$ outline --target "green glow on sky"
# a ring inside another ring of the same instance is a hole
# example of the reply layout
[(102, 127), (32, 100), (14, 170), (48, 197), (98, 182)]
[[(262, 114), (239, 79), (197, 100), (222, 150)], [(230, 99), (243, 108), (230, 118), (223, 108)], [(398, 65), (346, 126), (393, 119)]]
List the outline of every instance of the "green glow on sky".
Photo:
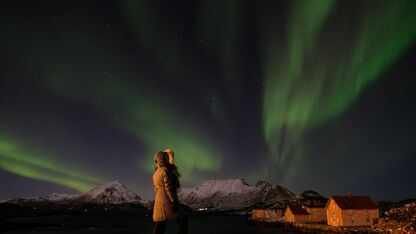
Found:
[(3, 139), (0, 139), (0, 168), (2, 169), (21, 176), (45, 181), (64, 186), (83, 192), (87, 191), (98, 184), (102, 183), (103, 180), (87, 173), (82, 172), (77, 169), (66, 166), (53, 160), (53, 157), (43, 157), (32, 153), (28, 153), (23, 150), (14, 142), (7, 141)]
[[(267, 44), (274, 48), (265, 55), (268, 61), (264, 69), (266, 81), (263, 100), (263, 131), (274, 161), (284, 173), (285, 179), (288, 183), (302, 166), (303, 151), (302, 138), (307, 131), (341, 115), (360, 95), (362, 91), (379, 77), (414, 43), (416, 32), (416, 14), (416, 2), (396, 2), (390, 6), (376, 5), (368, 1), (361, 3), (360, 10), (354, 13), (356, 18), (342, 20), (336, 27), (347, 28), (351, 22), (361, 22), (356, 26), (357, 32), (353, 33), (353, 38), (347, 33), (325, 28), (331, 15), (331, 9), (336, 6), (334, 1), (292, 1), (291, 17), (288, 23), (287, 45), (282, 47), (273, 46), (273, 36), (268, 39)], [(327, 44), (326, 40), (331, 40), (332, 47)]]
[[(131, 133), (146, 144), (148, 155), (147, 157), (139, 156), (137, 157), (145, 160), (139, 162), (140, 167), (152, 173), (153, 159), (154, 152), (168, 148), (174, 149), (177, 162), (183, 175), (184, 181), (191, 181), (197, 178), (197, 171), (215, 171), (221, 166), (219, 154), (213, 144), (210, 145), (210, 139), (206, 138), (197, 123), (191, 119), (192, 113), (187, 115), (182, 112), (180, 107), (173, 108), (174, 104), (163, 98), (151, 95), (151, 94), (130, 88), (125, 84), (113, 80), (104, 86), (102, 90), (95, 89), (94, 92), (102, 102), (97, 103), (89, 99), (87, 95), (83, 97), (86, 101), (102, 111), (107, 115), (106, 110), (106, 105), (110, 104), (119, 111), (120, 121), (113, 122), (114, 126), (119, 127), (123, 130)], [(117, 94), (121, 93), (124, 95), (117, 95), (113, 90), (118, 90)]]
[[(285, 144), (294, 145), (303, 131), (303, 124), (307, 122), (313, 108), (313, 104), (308, 102), (313, 100), (312, 94), (304, 93), (301, 99), (296, 99), (294, 93), (299, 85), (306, 54), (310, 52), (314, 45), (321, 25), (330, 11), (334, 1), (292, 1), (290, 21), (287, 50), (283, 59), (281, 54), (277, 51), (271, 51), (266, 56), (268, 59), (265, 73), (266, 83), (264, 92), (263, 111), (263, 125), (265, 137), (276, 162), (281, 166), (291, 148), (284, 146)], [(282, 142), (285, 141), (277, 150), (277, 142)], [(274, 40), (270, 39), (269, 44)], [(273, 44), (269, 46), (274, 48)]]
[[(137, 148), (146, 155), (134, 155), (137, 165), (136, 169), (150, 174), (153, 170), (153, 153), (171, 147), (175, 152), (176, 160), (184, 182), (196, 183), (214, 176), (234, 176), (240, 172), (230, 172), (224, 164), (234, 157), (254, 157), (253, 169), (246, 158), (241, 163), (254, 179), (271, 179), (279, 170), (284, 178), (277, 183), (289, 184), (312, 156), (308, 154), (308, 142), (304, 141), (307, 134), (340, 117), (414, 44), (416, 36), (416, 1), (364, 1), (351, 3), (332, 0), (291, 0), (281, 4), (243, 3), (237, 0), (196, 2), (195, 5), (185, 7), (184, 11), (195, 10), (191, 12), (180, 12), (153, 1), (134, 1), (122, 0), (103, 12), (123, 19), (119, 22), (107, 22), (107, 18), (85, 12), (61, 17), (56, 23), (53, 19), (44, 19), (33, 25), (27, 20), (37, 16), (22, 17), (11, 10), (2, 15), (1, 29), (5, 55), (20, 71), (7, 70), (11, 84), (17, 73), (20, 79), (30, 79), (39, 86), (35, 93), (46, 92), (45, 97), (58, 97), (80, 108), (89, 107), (99, 123), (108, 123), (107, 130), (137, 141)], [(64, 163), (70, 160), (63, 155), (34, 153), (26, 148), (23, 139), (0, 135), (0, 168), (12, 173), (85, 191), (104, 179), (91, 176), (102, 173), (94, 170), (79, 170)], [(246, 113), (249, 118), (241, 122), (241, 137), (236, 120)], [(118, 160), (117, 155), (106, 155), (106, 163)], [(244, 142), (254, 142), (245, 153)], [(171, 89), (179, 89), (184, 95), (176, 95)], [(353, 13), (343, 10), (345, 5), (349, 5)], [(66, 147), (73, 147), (66, 139), (62, 139)], [(178, 13), (186, 17), (175, 21)], [(206, 112), (196, 113), (196, 106)], [(270, 23), (262, 19), (276, 20)], [(189, 102), (184, 98), (196, 98)], [(17, 85), (27, 80), (18, 80)], [(66, 119), (52, 119), (58, 122)]]
[[(218, 157), (219, 153), (215, 151), (215, 147), (209, 145), (210, 139), (206, 138), (202, 132), (198, 133), (198, 127), (187, 124), (185, 116), (179, 117), (180, 113), (174, 112), (174, 110), (169, 108), (161, 110), (154, 109), (153, 111), (151, 106), (145, 110), (151, 110), (149, 114), (151, 119), (143, 120), (144, 113), (137, 110), (129, 116), (132, 118), (124, 127), (146, 142), (150, 152), (155, 152), (162, 149), (170, 148), (174, 149), (177, 163), (180, 167), (181, 173), (183, 174), (185, 181), (190, 181), (197, 178), (198, 173), (193, 173), (196, 171), (213, 171), (218, 170), (221, 164)], [(143, 165), (149, 172), (153, 172), (153, 169), (150, 165), (154, 166), (152, 157), (147, 157)], [(149, 128), (138, 127), (136, 123), (142, 123), (149, 124)]]
[[(68, 55), (64, 60), (49, 61), (45, 66), (49, 67), (48, 75), (45, 80), (52, 91), (67, 97), (76, 96), (79, 101), (89, 105), (100, 113), (100, 117), (110, 123), (113, 127), (137, 137), (138, 142), (144, 142), (147, 156), (137, 155), (138, 161), (138, 168), (153, 173), (153, 156), (155, 152), (169, 148), (175, 151), (176, 158), (184, 183), (198, 180), (198, 172), (206, 172), (218, 170), (221, 165), (221, 154), (214, 142), (205, 132), (206, 130), (203, 123), (198, 123), (198, 119), (194, 118), (194, 110), (185, 108), (171, 100), (156, 86), (152, 88), (142, 88), (140, 83), (132, 82), (134, 74), (131, 67), (120, 65), (122, 69), (108, 74), (103, 78), (103, 68), (114, 65), (113, 61), (123, 61), (117, 54), (112, 54), (97, 44), (93, 46), (84, 43), (74, 44), (67, 48), (60, 48), (58, 52)], [(88, 54), (93, 54), (97, 58), (94, 63), (89, 65), (78, 59), (77, 51), (88, 51)], [(75, 65), (70, 74), (64, 70), (67, 63)], [(82, 85), (85, 78), (96, 85), (86, 87)], [(113, 120), (115, 113), (119, 116), (117, 120)], [(112, 57), (111, 61), (102, 58)], [(118, 77), (126, 77), (127, 79), (118, 79)], [(71, 36), (67, 35), (70, 41)]]

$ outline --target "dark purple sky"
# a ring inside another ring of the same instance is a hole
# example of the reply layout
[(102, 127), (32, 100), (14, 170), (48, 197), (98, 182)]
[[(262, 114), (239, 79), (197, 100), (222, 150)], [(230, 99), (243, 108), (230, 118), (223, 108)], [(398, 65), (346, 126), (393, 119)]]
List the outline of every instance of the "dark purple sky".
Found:
[(416, 1), (261, 1), (92, 1), (10, 1), (0, 2), (1, 46), (0, 69), (0, 198), (45, 195), (52, 192), (65, 193), (84, 192), (97, 185), (119, 179), (143, 198), (150, 199), (153, 195), (152, 179), (153, 153), (166, 148), (174, 149), (183, 186), (194, 186), (208, 179), (245, 178), (250, 184), (263, 179), (298, 193), (307, 189), (313, 189), (325, 195), (353, 193), (370, 195), (377, 199), (402, 199), (416, 195), (414, 166), (416, 162), (415, 132), (416, 128), (415, 94), (416, 28)]

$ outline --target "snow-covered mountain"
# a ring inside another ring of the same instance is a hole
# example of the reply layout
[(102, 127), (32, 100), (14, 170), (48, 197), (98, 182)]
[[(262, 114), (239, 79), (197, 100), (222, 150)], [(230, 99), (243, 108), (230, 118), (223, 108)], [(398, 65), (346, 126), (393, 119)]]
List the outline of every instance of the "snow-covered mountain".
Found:
[(261, 181), (257, 182), (256, 185), (250, 185), (242, 179), (230, 179), (226, 180), (208, 180), (197, 186), (192, 188), (187, 188), (183, 187), (180, 191), (178, 195), (181, 202), (195, 210), (215, 210), (219, 211), (224, 210), (235, 210), (246, 209), (261, 204), (272, 204), (284, 200), (289, 200), (296, 199), (296, 195), (288, 190), (277, 185), (273, 186), (267, 182)]
[[(181, 202), (194, 210), (223, 211), (233, 211), (250, 210), (254, 207), (269, 207), (281, 205), (291, 201), (296, 200), (296, 195), (288, 190), (278, 185), (274, 186), (264, 181), (259, 181), (254, 185), (250, 185), (242, 179), (229, 179), (225, 180), (208, 180), (195, 187), (190, 188), (182, 187), (178, 195)], [(147, 201), (143, 200), (119, 181), (114, 181), (109, 183), (98, 186), (85, 193), (77, 194), (60, 194), (54, 193), (44, 197), (36, 197), (11, 199), (1, 202), (4, 203), (34, 206), (40, 207), (40, 205), (48, 206), (55, 205), (63, 209), (66, 206), (70, 208), (90, 206), (97, 207), (105, 206), (106, 211), (112, 207), (124, 207), (128, 209), (132, 207), (144, 207), (150, 210), (153, 205), (153, 201)]]
[(145, 206), (151, 203), (146, 201), (142, 201), (141, 198), (118, 181), (114, 181), (109, 183), (98, 186), (85, 193), (79, 194), (60, 194), (54, 193), (47, 196), (41, 197), (20, 198), (5, 200), (0, 203), (0, 220), (4, 218), (24, 216), (38, 216), (64, 214), (75, 215), (118, 215), (122, 214), (149, 215), (150, 211), (149, 207)]
[(109, 183), (98, 186), (85, 193), (77, 194), (65, 194), (53, 193), (46, 196), (40, 197), (15, 198), (13, 199), (1, 200), (0, 203), (37, 203), (41, 202), (66, 203), (83, 203), (106, 204), (136, 203), (147, 203), (144, 201), (136, 194), (129, 189), (119, 181), (114, 181)]
[(114, 181), (109, 183), (98, 186), (92, 189), (88, 192), (82, 194), (74, 199), (73, 198), (73, 202), (96, 203), (100, 204), (109, 203), (113, 204), (128, 203), (139, 203), (143, 200), (139, 196), (130, 190), (124, 185), (118, 181)]

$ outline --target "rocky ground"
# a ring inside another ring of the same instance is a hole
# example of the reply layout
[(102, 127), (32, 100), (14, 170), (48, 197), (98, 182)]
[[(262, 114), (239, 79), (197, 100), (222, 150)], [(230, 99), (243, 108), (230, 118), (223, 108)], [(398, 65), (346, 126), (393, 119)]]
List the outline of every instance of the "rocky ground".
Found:
[(398, 207), (394, 207), (387, 210), (380, 214), (380, 218), (378, 223), (371, 228), (374, 232), (391, 233), (416, 233), (416, 201), (412, 201), (408, 203), (402, 204)]

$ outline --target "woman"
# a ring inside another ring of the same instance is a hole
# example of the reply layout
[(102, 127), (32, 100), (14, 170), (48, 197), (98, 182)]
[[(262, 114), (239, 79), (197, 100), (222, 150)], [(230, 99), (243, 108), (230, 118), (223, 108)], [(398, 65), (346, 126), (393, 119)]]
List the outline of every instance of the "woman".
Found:
[(177, 199), (176, 188), (174, 188), (173, 174), (168, 168), (168, 156), (166, 152), (159, 152), (155, 154), (154, 158), (156, 165), (156, 169), (153, 175), (153, 182), (155, 194), (155, 199), (153, 213), (153, 222), (154, 220), (153, 233), (155, 234), (164, 233), (166, 226), (166, 220), (174, 220), (174, 206), (177, 206)]
[(187, 222), (185, 227), (183, 219), (178, 219), (176, 213), (178, 213), (179, 207), (177, 196), (177, 192), (179, 180), (174, 174), (172, 170), (172, 166), (168, 163), (168, 154), (165, 152), (157, 152), (154, 157), (156, 165), (156, 169), (153, 175), (153, 181), (155, 193), (155, 199), (153, 213), (153, 222), (154, 220), (153, 233), (155, 234), (164, 233), (166, 226), (166, 221), (175, 220), (179, 224), (179, 228), (178, 233), (187, 233)]

